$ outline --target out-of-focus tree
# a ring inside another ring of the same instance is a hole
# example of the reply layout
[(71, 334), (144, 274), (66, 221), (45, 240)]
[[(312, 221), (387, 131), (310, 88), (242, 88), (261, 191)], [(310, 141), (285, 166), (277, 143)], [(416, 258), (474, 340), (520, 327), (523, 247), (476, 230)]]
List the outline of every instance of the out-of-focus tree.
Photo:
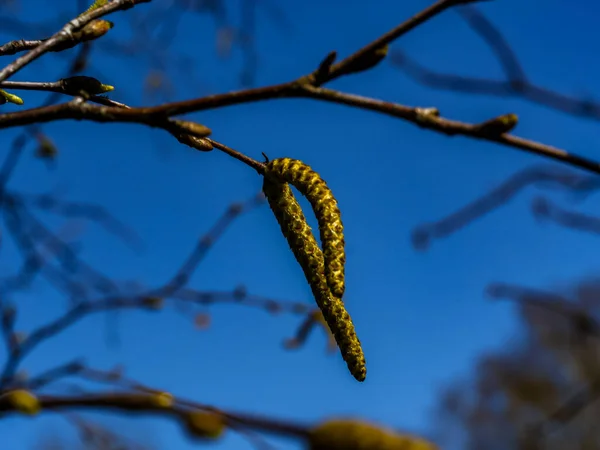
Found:
[(457, 381), (444, 391), (437, 414), (440, 441), (467, 449), (505, 449), (510, 448), (528, 450), (546, 449), (550, 450), (570, 448), (591, 450), (600, 448), (600, 433), (597, 426), (600, 389), (600, 327), (598, 321), (600, 309), (600, 280), (588, 278), (561, 295), (548, 291), (539, 291), (506, 284), (490, 285), (489, 292), (491, 298), (515, 301), (522, 323), (519, 334), (500, 350), (490, 352), (479, 359), (473, 373), (463, 380)]

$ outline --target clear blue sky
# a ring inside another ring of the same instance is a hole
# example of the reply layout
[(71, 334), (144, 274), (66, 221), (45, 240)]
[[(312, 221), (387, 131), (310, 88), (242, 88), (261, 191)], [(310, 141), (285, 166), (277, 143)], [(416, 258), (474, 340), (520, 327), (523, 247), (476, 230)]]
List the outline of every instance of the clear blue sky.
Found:
[[(292, 353), (282, 349), (282, 341), (293, 334), (302, 318), (284, 314), (277, 316), (242, 306), (218, 305), (208, 308), (213, 324), (207, 331), (195, 330), (191, 319), (168, 308), (160, 313), (124, 312), (117, 319), (122, 345), (111, 349), (105, 343), (106, 315), (93, 316), (41, 347), (24, 362), (30, 374), (82, 354), (91, 366), (105, 369), (122, 362), (132, 378), (188, 398), (226, 408), (301, 421), (316, 421), (332, 415), (357, 415), (409, 431), (427, 430), (440, 387), (455, 377), (467, 373), (478, 353), (502, 344), (515, 327), (512, 305), (488, 301), (482, 292), (490, 281), (501, 281), (537, 287), (559, 286), (597, 270), (597, 240), (553, 225), (539, 226), (528, 210), (534, 191), (528, 190), (512, 203), (420, 253), (411, 247), (410, 232), (418, 224), (440, 218), (493, 187), (516, 171), (543, 160), (499, 145), (439, 135), (389, 117), (309, 100), (279, 100), (194, 114), (189, 116), (212, 127), (214, 138), (253, 157), (291, 157), (301, 159), (320, 172), (336, 194), (343, 213), (347, 245), (347, 304), (364, 347), (368, 366), (368, 379), (361, 385), (349, 375), (339, 354), (327, 355), (324, 333), (313, 333), (306, 347)], [(166, 281), (196, 241), (232, 202), (245, 200), (260, 190), (261, 180), (252, 169), (218, 152), (200, 153), (181, 145), (162, 131), (136, 126), (63, 121), (43, 126), (59, 148), (58, 168), (52, 172), (34, 158), (31, 146), (9, 187), (31, 193), (60, 189), (65, 199), (98, 202), (139, 232), (147, 246), (139, 256), (96, 227), (86, 227), (84, 254), (87, 260), (119, 280), (135, 279), (154, 287)], [(332, 49), (345, 56), (431, 3), (427, 0), (396, 1), (310, 0), (282, 6), (290, 22), (286, 30), (276, 26), (264, 8), (259, 8), (257, 42), (259, 56), (258, 85), (283, 82), (309, 72)], [(571, 95), (600, 96), (600, 65), (597, 61), (599, 4), (588, 0), (574, 7), (565, 2), (501, 0), (480, 5), (516, 49), (532, 82)], [(515, 133), (600, 160), (598, 123), (574, 118), (514, 99), (488, 98), (436, 91), (421, 87), (385, 63), (373, 71), (339, 80), (330, 87), (416, 106), (437, 106), (446, 117), (475, 122), (508, 112), (517, 112), (521, 121)], [(230, 290), (243, 283), (251, 293), (285, 301), (313, 302), (309, 289), (269, 209), (265, 206), (240, 217), (211, 251), (189, 284), (197, 290)], [(438, 70), (474, 76), (502, 77), (499, 65), (483, 42), (450, 10), (394, 44), (423, 63)], [(173, 49), (194, 59), (194, 84), (174, 71), (175, 100), (238, 89), (239, 51), (227, 62), (214, 55), (215, 23), (207, 16), (189, 15), (181, 19)], [(110, 97), (138, 106), (152, 101), (142, 97), (146, 60), (108, 56), (106, 51), (95, 51), (89, 74), (117, 87)], [(176, 424), (155, 418), (129, 419), (102, 415), (103, 422), (169, 450), (192, 448)], [(37, 437), (68, 429), (64, 421), (49, 413), (32, 421), (14, 417), (0, 420), (1, 448), (12, 450), (35, 448)], [(25, 331), (56, 316), (67, 303), (40, 282), (29, 293), (13, 298), (22, 308), (17, 327)], [(19, 72), (12, 80), (55, 80), (64, 71), (65, 60), (52, 55)], [(18, 260), (4, 230), (0, 269), (10, 274)], [(110, 35), (129, 37), (128, 11), (111, 17), (117, 25)], [(250, 447), (232, 432), (217, 448), (224, 450)], [(1, 131), (0, 154), (5, 154), (17, 130)], [(23, 19), (34, 23), (57, 12), (40, 10)], [(280, 449), (301, 448), (293, 441), (273, 440)], [(57, 3), (60, 12), (72, 11), (71, 1)], [(2, 40), (42, 37), (2, 34)], [(38, 96), (24, 93), (26, 104), (33, 106)], [(22, 14), (39, 2), (22, 1)], [(137, 6), (138, 13), (156, 6)], [(57, 229), (61, 222), (47, 219)]]

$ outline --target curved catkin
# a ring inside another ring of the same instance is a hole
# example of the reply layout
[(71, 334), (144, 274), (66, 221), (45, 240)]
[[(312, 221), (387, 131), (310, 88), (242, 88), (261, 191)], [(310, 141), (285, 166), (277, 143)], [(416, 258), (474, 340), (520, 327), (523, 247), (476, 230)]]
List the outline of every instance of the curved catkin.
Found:
[(415, 436), (403, 435), (367, 422), (355, 420), (330, 420), (319, 425), (310, 431), (308, 442), (310, 450), (438, 450), (437, 445)]
[(263, 191), (287, 241), (296, 259), (301, 267), (310, 286), (316, 301), (351, 373), (359, 381), (363, 381), (366, 377), (366, 363), (360, 342), (355, 332), (353, 323), (341, 300), (332, 294), (326, 281), (324, 267), (324, 257), (308, 224), (300, 206), (295, 198), (289, 185), (272, 181), (264, 176)]
[(324, 256), (325, 272), (327, 283), (333, 295), (341, 299), (345, 290), (345, 245), (341, 213), (336, 200), (326, 183), (311, 167), (301, 161), (289, 158), (280, 158), (273, 160), (266, 164), (267, 171), (282, 181), (290, 183), (309, 200), (318, 222), (322, 251)]

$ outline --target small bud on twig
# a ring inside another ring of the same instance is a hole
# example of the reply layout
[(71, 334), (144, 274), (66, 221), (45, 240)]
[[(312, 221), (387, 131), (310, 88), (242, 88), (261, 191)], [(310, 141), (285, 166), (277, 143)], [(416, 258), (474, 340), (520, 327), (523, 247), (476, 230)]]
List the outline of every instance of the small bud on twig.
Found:
[(24, 101), (18, 96), (7, 92), (1, 89), (0, 90), (0, 104), (11, 103), (19, 105), (23, 105)]
[(385, 45), (365, 54), (361, 55), (359, 58), (354, 60), (342, 70), (341, 74), (348, 75), (346, 74), (356, 73), (368, 70), (374, 67), (380, 63), (386, 58), (388, 54), (389, 46)]
[(477, 131), (483, 135), (492, 136), (496, 136), (510, 132), (518, 123), (518, 115), (511, 113), (509, 114), (505, 114), (484, 122), (476, 126)]
[(79, 95), (83, 91), (91, 95), (95, 95), (105, 93), (114, 90), (114, 86), (102, 84), (100, 81), (93, 77), (85, 76), (74, 76), (59, 80), (61, 87), (65, 93), (72, 95)]

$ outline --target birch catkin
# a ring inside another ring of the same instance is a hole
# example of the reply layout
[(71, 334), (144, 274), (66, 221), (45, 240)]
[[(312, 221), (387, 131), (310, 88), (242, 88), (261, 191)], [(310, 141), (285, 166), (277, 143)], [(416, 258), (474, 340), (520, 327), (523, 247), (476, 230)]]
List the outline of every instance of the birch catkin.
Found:
[(341, 214), (337, 202), (330, 189), (320, 175), (309, 166), (301, 161), (289, 158), (280, 158), (270, 161), (267, 165), (267, 170), (279, 179), (291, 184), (308, 199), (314, 211), (319, 227), (322, 250), (324, 256), (325, 274), (328, 285), (333, 295), (341, 299), (345, 291), (345, 244)]
[(310, 431), (309, 440), (309, 450), (439, 450), (436, 445), (420, 437), (401, 434), (367, 422), (348, 419), (330, 420), (319, 425)]
[(287, 241), (296, 259), (300, 265), (310, 286), (317, 304), (322, 312), (326, 322), (334, 337), (342, 355), (352, 375), (359, 381), (363, 381), (366, 377), (366, 367), (364, 355), (352, 321), (341, 299), (332, 294), (325, 276), (325, 264), (323, 255), (301, 209), (288, 184), (270, 180), (266, 175), (263, 182), (263, 191)]

